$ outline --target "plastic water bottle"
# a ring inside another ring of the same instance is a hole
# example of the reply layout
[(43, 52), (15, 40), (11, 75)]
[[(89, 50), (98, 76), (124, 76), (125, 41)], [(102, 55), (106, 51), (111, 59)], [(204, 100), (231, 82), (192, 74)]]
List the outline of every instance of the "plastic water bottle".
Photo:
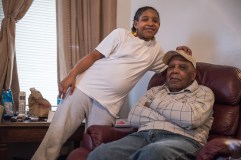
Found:
[(4, 115), (7, 117), (11, 116), (9, 117), (13, 116), (15, 111), (14, 110), (14, 103), (12, 94), (12, 90), (10, 89), (8, 90), (3, 90), (2, 93), (2, 103), (4, 107), (5, 113)]
[(62, 100), (61, 95), (60, 93), (57, 97), (57, 104), (58, 106), (61, 102)]

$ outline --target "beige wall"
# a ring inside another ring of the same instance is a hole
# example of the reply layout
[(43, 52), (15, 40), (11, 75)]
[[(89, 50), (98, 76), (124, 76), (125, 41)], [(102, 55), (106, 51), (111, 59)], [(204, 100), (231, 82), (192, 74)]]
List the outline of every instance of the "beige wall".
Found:
[(131, 13), (131, 0), (117, 0), (117, 28), (123, 28), (130, 29)]
[[(241, 15), (241, 0), (235, 0), (180, 0), (130, 0), (132, 3), (125, 2), (125, 5), (119, 5), (119, 16), (120, 17), (120, 13), (124, 13), (122, 19), (125, 15), (129, 20), (129, 27), (132, 23), (132, 19), (136, 10), (140, 7), (148, 5), (156, 8), (159, 12), (161, 20), (161, 27), (156, 37), (165, 51), (176, 48), (179, 45), (187, 45), (192, 49), (197, 61), (202, 62), (215, 63), (213, 64), (231, 65), (241, 69), (241, 23), (240, 19)], [(145, 93), (147, 84), (152, 74), (148, 72), (131, 92), (126, 106), (133, 106), (136, 101)], [(128, 26), (128, 22), (121, 20), (119, 26)], [(131, 16), (128, 17), (127, 12), (130, 12)]]
[(187, 0), (132, 0), (132, 5), (131, 12), (133, 16), (136, 9), (142, 6), (149, 5), (155, 7), (159, 11), (161, 19), (161, 26), (157, 38), (165, 50), (174, 49), (178, 45), (184, 44), (190, 46), (198, 61), (220, 64), (232, 65), (241, 68), (241, 23), (240, 19), (241, 15), (241, 0), (235, 0)]

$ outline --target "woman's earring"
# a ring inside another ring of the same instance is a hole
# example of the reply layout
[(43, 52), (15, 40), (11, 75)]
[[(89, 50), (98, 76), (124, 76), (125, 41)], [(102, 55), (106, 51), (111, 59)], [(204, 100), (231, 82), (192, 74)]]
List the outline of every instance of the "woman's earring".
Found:
[(132, 35), (136, 37), (137, 36), (137, 32), (132, 32)]

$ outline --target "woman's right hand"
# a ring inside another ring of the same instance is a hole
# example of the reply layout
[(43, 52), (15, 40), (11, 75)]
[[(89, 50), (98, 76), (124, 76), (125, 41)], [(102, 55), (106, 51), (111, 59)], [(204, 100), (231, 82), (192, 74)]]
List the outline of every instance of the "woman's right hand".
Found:
[(185, 51), (188, 55), (192, 55), (192, 51), (189, 47), (185, 46), (179, 46), (175, 49), (177, 50), (181, 50)]
[(59, 94), (61, 98), (64, 98), (69, 88), (70, 91), (70, 94), (72, 94), (74, 90), (76, 81), (76, 76), (71, 75), (70, 73), (69, 75), (62, 80), (59, 85)]

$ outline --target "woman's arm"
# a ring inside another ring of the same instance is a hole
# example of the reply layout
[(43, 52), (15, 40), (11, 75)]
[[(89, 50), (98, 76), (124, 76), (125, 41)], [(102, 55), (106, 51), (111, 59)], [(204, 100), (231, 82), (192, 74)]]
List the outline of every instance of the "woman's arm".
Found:
[(79, 61), (70, 71), (68, 75), (60, 82), (59, 91), (59, 95), (61, 95), (61, 97), (64, 97), (69, 87), (70, 89), (70, 93), (73, 93), (73, 91), (75, 87), (76, 77), (77, 75), (82, 73), (88, 69), (94, 62), (104, 57), (104, 55), (99, 52), (100, 51), (95, 50), (94, 51), (87, 55), (81, 59)]

